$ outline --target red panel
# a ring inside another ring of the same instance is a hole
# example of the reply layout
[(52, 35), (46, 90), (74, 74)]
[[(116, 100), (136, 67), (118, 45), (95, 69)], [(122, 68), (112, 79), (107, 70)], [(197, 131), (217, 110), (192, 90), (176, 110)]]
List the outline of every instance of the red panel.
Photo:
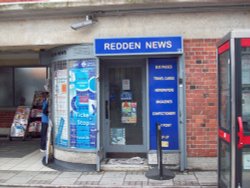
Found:
[(250, 145), (250, 136), (246, 136), (244, 135), (244, 131), (242, 119), (241, 117), (236, 118), (238, 119), (238, 123), (239, 129), (238, 136), (239, 140), (238, 145), (238, 149), (242, 149), (245, 145)]
[(229, 143), (230, 143), (231, 140), (230, 135), (231, 134), (229, 134), (224, 131), (219, 129), (219, 137)]
[(218, 53), (221, 54), (226, 51), (229, 50), (230, 46), (230, 44), (228, 40), (227, 42), (226, 42), (219, 47), (218, 49)]
[(244, 47), (250, 47), (250, 38), (244, 38), (246, 39), (241, 39), (241, 46)]

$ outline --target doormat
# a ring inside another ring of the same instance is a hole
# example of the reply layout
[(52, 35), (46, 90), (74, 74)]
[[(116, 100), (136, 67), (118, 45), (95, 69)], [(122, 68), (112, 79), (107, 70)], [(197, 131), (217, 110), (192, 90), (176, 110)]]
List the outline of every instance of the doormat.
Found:
[(138, 157), (131, 157), (133, 158), (119, 159), (111, 159), (107, 160), (106, 164), (120, 165), (124, 164), (131, 165), (137, 165), (144, 164), (146, 160), (144, 158)]

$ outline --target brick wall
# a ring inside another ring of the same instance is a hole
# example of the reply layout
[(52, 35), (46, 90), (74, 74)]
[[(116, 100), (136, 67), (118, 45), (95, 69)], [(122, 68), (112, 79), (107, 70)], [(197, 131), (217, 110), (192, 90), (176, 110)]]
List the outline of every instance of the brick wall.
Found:
[(5, 110), (7, 111), (1, 110), (0, 113), (0, 128), (10, 128), (15, 114), (15, 113), (14, 109), (13, 111)]
[(186, 80), (186, 91), (187, 133), (187, 152), (189, 157), (215, 157), (217, 154), (217, 84), (216, 47), (216, 42), (219, 40), (213, 39), (188, 39), (184, 41), (185, 62)]

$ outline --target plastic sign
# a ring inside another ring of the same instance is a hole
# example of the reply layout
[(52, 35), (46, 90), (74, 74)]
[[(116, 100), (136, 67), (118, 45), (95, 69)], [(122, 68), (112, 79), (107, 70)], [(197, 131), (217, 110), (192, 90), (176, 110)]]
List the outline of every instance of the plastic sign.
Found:
[(163, 150), (179, 150), (178, 125), (178, 103), (177, 70), (177, 59), (173, 58), (169, 59), (156, 58), (154, 59), (149, 59), (149, 102), (150, 134), (150, 149), (154, 151), (157, 147), (156, 136), (156, 132), (157, 128), (155, 124), (160, 123), (162, 132), (161, 138), (161, 142)]
[(119, 38), (95, 39), (95, 52), (96, 56), (121, 55), (128, 55), (135, 54), (133, 55), (158, 54), (181, 54), (183, 51), (182, 37), (180, 36), (173, 36), (171, 37), (158, 37), (136, 38)]
[(70, 148), (91, 149), (96, 149), (96, 126), (97, 122), (96, 85), (96, 63), (94, 59), (93, 60), (79, 60), (75, 62), (73, 67), (69, 69), (69, 75), (70, 109)]

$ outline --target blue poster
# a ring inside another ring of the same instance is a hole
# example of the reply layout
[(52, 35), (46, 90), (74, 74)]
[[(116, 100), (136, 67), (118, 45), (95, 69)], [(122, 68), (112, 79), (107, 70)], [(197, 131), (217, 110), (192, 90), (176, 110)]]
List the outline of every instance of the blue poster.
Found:
[(55, 140), (56, 145), (63, 147), (67, 147), (68, 145), (68, 141), (67, 139), (63, 139), (63, 135), (62, 137), (64, 127), (65, 125), (65, 121), (63, 117), (61, 117), (60, 120), (58, 128), (57, 133)]
[(178, 81), (177, 70), (177, 58), (160, 59), (162, 58), (154, 58), (149, 60), (149, 100), (150, 134), (150, 149), (153, 150), (157, 149), (156, 140), (156, 124), (159, 123), (161, 124), (162, 136), (161, 135), (162, 143), (161, 141), (163, 150), (178, 150), (179, 146), (178, 129), (178, 89), (177, 85)]
[(75, 62), (73, 66), (69, 71), (69, 81), (70, 103), (70, 148), (91, 149), (96, 149), (96, 117), (97, 119), (96, 110), (96, 60), (80, 60)]

